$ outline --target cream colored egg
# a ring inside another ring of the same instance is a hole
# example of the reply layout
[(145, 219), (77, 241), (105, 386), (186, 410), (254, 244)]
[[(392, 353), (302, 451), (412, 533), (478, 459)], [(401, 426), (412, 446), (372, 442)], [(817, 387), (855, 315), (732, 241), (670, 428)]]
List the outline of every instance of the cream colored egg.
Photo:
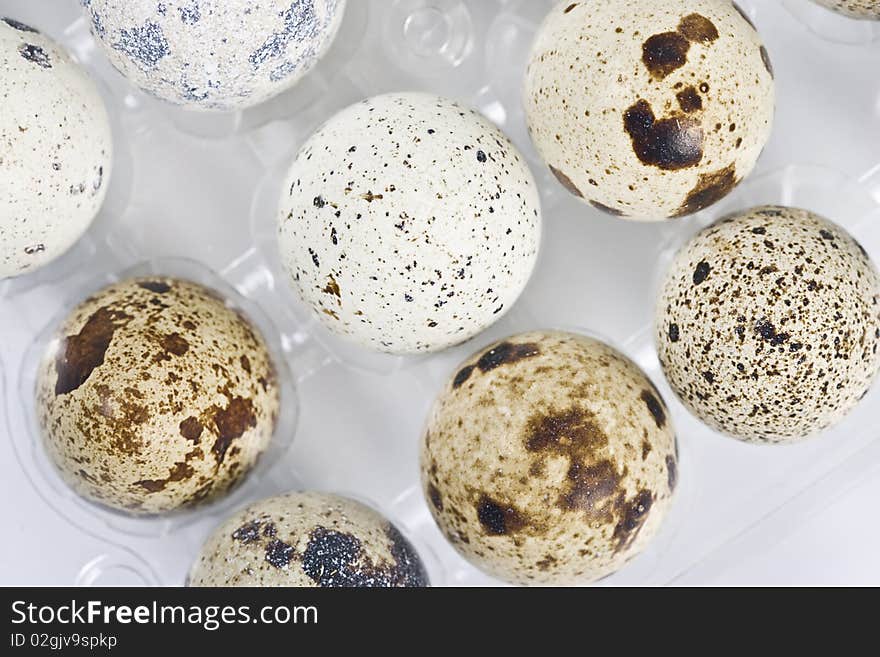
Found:
[(81, 496), (107, 506), (139, 514), (154, 514), (196, 504), (225, 494), (249, 472), (272, 439), (279, 406), (279, 390), (275, 370), (262, 337), (252, 325), (211, 290), (186, 281), (159, 277), (128, 280), (102, 289), (77, 306), (58, 329), (40, 365), (36, 393), (38, 418), (46, 451), (65, 481)]
[(853, 18), (876, 20), (880, 20), (880, 0), (813, 0), (819, 4), (833, 10)]
[(560, 182), (571, 192), (604, 212), (631, 219), (654, 220), (691, 214), (720, 200), (751, 172), (770, 135), (775, 103), (773, 72), (768, 54), (750, 20), (730, 0), (594, 0), (574, 3), (566, 0), (553, 8), (538, 31), (525, 75), (524, 100), (529, 129), (535, 146)]
[(803, 210), (778, 207), (760, 207), (730, 217), (702, 231), (680, 250), (667, 274), (658, 300), (656, 334), (659, 356), (671, 387), (696, 416), (719, 431), (749, 442), (784, 443), (805, 438), (838, 422), (866, 395), (880, 367), (880, 278), (867, 253), (845, 230), (825, 219)]
[(2, 18), (0, 22), (0, 82), (3, 88), (0, 103), (0, 141), (3, 145), (0, 155), (0, 279), (30, 272), (54, 260), (65, 252), (86, 232), (104, 202), (112, 167), (112, 134), (104, 104), (93, 82), (60, 46), (34, 29), (11, 18)]
[(304, 144), (287, 175), (280, 202), (279, 243), (281, 259), (299, 295), (330, 330), (362, 346), (383, 352), (408, 353), (435, 351), (467, 340), (500, 319), (518, 299), (534, 268), (542, 234), (538, 191), (524, 158), (502, 132), (481, 115), (451, 100), (419, 92), (374, 96), (337, 113)]
[(256, 105), (290, 88), (315, 66), (333, 42), (344, 15), (345, 0), (147, 0), (81, 0), (86, 17), (91, 23), (95, 38), (112, 64), (135, 85), (161, 99), (196, 110), (236, 110)]
[(347, 498), (324, 493), (303, 492), (286, 494), (256, 502), (223, 522), (206, 541), (189, 575), (189, 585), (199, 587), (255, 586), (268, 587), (423, 587), (428, 585), (428, 578), (418, 554), (396, 527), (373, 509)]
[(621, 353), (595, 339), (563, 332), (535, 332), (518, 335), (495, 344), (466, 361), (441, 392), (430, 413), (421, 450), (422, 481), (431, 512), (444, 534), (464, 557), (489, 574), (513, 583), (570, 585), (589, 583), (616, 571), (645, 548), (659, 528), (672, 499), (677, 477), (677, 445), (671, 422), (660, 394), (641, 370)]

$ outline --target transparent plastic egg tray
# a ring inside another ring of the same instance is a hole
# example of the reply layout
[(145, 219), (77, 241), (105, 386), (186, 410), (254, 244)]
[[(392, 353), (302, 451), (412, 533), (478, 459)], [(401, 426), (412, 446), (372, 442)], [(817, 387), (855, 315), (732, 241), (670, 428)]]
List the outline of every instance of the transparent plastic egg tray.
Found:
[[(62, 43), (97, 80), (112, 117), (117, 158), (105, 206), (89, 232), (63, 258), (32, 274), (0, 283), (0, 489), (5, 538), (0, 549), (0, 584), (182, 585), (204, 538), (231, 510), (253, 500), (292, 489), (316, 489), (346, 494), (371, 504), (394, 521), (422, 553), (434, 585), (497, 585), (463, 560), (444, 539), (430, 516), (419, 485), (418, 450), (423, 425), (433, 398), (461, 360), (498, 338), (537, 327), (574, 329), (602, 337), (638, 362), (657, 384), (670, 407), (681, 449), (680, 482), (672, 511), (649, 549), (602, 585), (702, 583), (730, 563), (761, 552), (880, 469), (880, 385), (840, 425), (815, 439), (788, 447), (756, 447), (719, 436), (688, 414), (665, 384), (654, 349), (652, 327), (656, 288), (675, 251), (688, 237), (725, 213), (763, 203), (795, 204), (840, 222), (880, 263), (880, 23), (844, 19), (805, 0), (740, 0), (739, 4), (757, 24), (775, 66), (778, 100), (774, 133), (754, 173), (724, 201), (693, 217), (646, 225), (608, 217), (574, 199), (553, 178), (528, 140), (521, 102), (521, 84), (531, 39), (553, 2), (525, 0), (350, 0), (340, 33), (328, 55), (295, 88), (259, 107), (235, 114), (194, 114), (154, 100), (132, 87), (109, 64), (96, 47), (76, 0), (0, 0), (0, 13), (33, 25)], [(504, 130), (525, 154), (541, 189), (544, 226), (542, 251), (533, 278), (518, 304), (496, 325), (464, 345), (430, 356), (396, 357), (370, 353), (332, 337), (297, 299), (281, 268), (275, 244), (276, 209), (284, 172), (301, 144), (322, 122), (347, 105), (380, 92), (426, 90), (471, 104)], [(34, 372), (53, 329), (70, 308), (107, 282), (142, 272), (183, 276), (217, 289), (258, 323), (284, 371), (284, 410), (273, 446), (247, 481), (229, 497), (209, 506), (164, 518), (135, 519), (85, 503), (64, 485), (41, 450), (34, 413)]]

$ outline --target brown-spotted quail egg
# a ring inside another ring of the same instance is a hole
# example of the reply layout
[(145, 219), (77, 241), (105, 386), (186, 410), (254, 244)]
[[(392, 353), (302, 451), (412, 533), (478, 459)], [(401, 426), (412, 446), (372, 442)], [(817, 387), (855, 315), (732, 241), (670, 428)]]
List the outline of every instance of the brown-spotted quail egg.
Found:
[(572, 585), (592, 582), (615, 571), (643, 550), (656, 533), (670, 505), (677, 478), (677, 448), (674, 432), (661, 396), (643, 372), (625, 356), (602, 342), (581, 335), (559, 332), (531, 332), (495, 344), (466, 361), (444, 388), (431, 411), (422, 443), (421, 462), (422, 481), (429, 507), (444, 534), (464, 557), (489, 574), (514, 583)]
[(324, 493), (303, 492), (282, 495), (257, 502), (230, 517), (208, 538), (190, 572), (189, 581), (190, 586), (331, 587), (423, 587), (428, 585), (428, 579), (420, 558), (410, 543), (393, 524), (371, 508), (347, 498)]
[(93, 34), (112, 64), (136, 86), (161, 99), (196, 110), (236, 110), (258, 104), (290, 88), (314, 66), (333, 42), (344, 14), (345, 0), (167, 0), (81, 0), (86, 16), (91, 21)]
[(769, 206), (753, 209), (726, 219), (702, 231), (680, 250), (666, 276), (658, 302), (656, 336), (660, 360), (673, 390), (696, 416), (717, 430), (748, 442), (783, 443), (805, 438), (836, 423), (865, 396), (880, 367), (880, 279), (866, 251), (840, 227), (805, 210)]
[(578, 3), (564, 0), (545, 19), (534, 42), (525, 78), (524, 99), (529, 129), (536, 148), (557, 178), (570, 192), (608, 214), (642, 220), (684, 216), (703, 209), (728, 194), (752, 170), (770, 135), (775, 103), (773, 73), (768, 54), (750, 20), (728, 0), (592, 0)]
[(3, 87), (0, 116), (0, 140), (4, 144), (0, 162), (0, 278), (27, 273), (55, 259), (66, 251), (86, 232), (104, 201), (112, 162), (112, 134), (104, 104), (93, 82), (60, 46), (34, 29), (11, 18), (1, 18), (0, 23), (0, 79)]
[(876, 20), (880, 20), (880, 0), (813, 0), (818, 4), (853, 18)]
[(46, 451), (65, 481), (80, 495), (104, 505), (138, 514), (160, 513), (221, 496), (245, 476), (272, 439), (279, 406), (279, 390), (275, 370), (263, 339), (250, 322), (209, 289), (183, 280), (156, 277), (129, 280), (101, 289), (74, 309), (56, 332), (38, 369), (37, 412)]
[(377, 96), (344, 109), (322, 127), (303, 145), (285, 181), (280, 206), (279, 240), (281, 259), (300, 295), (330, 330), (369, 348), (394, 354), (437, 350), (465, 341), (498, 320), (516, 301), (531, 275), (539, 248), (541, 225), (538, 192), (526, 162), (513, 144), (481, 115), (450, 100), (418, 92)]

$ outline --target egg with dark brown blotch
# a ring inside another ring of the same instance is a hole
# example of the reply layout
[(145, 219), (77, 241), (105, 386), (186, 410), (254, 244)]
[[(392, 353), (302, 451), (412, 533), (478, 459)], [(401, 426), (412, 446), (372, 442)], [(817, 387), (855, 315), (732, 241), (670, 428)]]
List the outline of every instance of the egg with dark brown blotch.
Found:
[(465, 558), (488, 574), (515, 584), (586, 584), (615, 572), (644, 549), (658, 531), (672, 499), (679, 471), (675, 433), (661, 395), (642, 371), (624, 355), (604, 343), (582, 335), (545, 330), (514, 336), (488, 347), (462, 364), (441, 392), (430, 413), (421, 448), (422, 483), (429, 508), (444, 535)]
[(816, 3), (852, 18), (874, 20), (880, 20), (880, 0), (814, 0)]
[(428, 578), (420, 557), (411, 544), (392, 523), (368, 506), (342, 496), (313, 492), (296, 492), (265, 499), (251, 505), (224, 521), (205, 542), (189, 576), (189, 585), (199, 587), (253, 586), (269, 587), (428, 587)]
[(566, 0), (551, 10), (538, 31), (527, 66), (524, 89), (526, 117), (533, 143), (554, 175), (567, 190), (599, 210), (615, 216), (640, 220), (655, 220), (692, 214), (720, 200), (752, 171), (770, 135), (775, 103), (773, 71), (768, 52), (747, 15), (729, 0), (594, 0), (574, 3)]
[(665, 278), (657, 306), (656, 338), (660, 360), (671, 387), (693, 414), (714, 429), (744, 441), (762, 443), (786, 443), (806, 438), (837, 423), (866, 395), (880, 368), (880, 278), (866, 251), (841, 227), (808, 211), (767, 205), (733, 215), (701, 231), (679, 251)]
[(44, 448), (64, 480), (81, 496), (106, 506), (136, 514), (156, 514), (200, 503), (223, 495), (243, 479), (272, 440), (278, 412), (280, 392), (275, 369), (262, 336), (247, 318), (228, 306), (218, 294), (196, 283), (159, 276), (127, 280), (99, 290), (71, 311), (50, 340), (37, 374), (36, 407)]
[(0, 279), (29, 273), (55, 260), (71, 248), (89, 228), (104, 203), (113, 167), (113, 149), (111, 128), (103, 100), (91, 78), (62, 47), (36, 29), (11, 18), (0, 18), (0, 83), (3, 89), (0, 116), (0, 143), (4, 144), (0, 158)]

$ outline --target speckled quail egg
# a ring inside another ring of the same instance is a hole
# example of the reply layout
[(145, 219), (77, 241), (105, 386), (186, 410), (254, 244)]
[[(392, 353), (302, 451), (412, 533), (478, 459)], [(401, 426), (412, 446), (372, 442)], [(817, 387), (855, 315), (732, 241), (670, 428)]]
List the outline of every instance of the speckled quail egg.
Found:
[(875, 20), (880, 20), (880, 0), (813, 0), (818, 4), (853, 18)]
[(531, 332), (500, 341), (465, 362), (442, 391), (430, 413), (422, 444), (421, 459), (422, 481), (429, 507), (441, 530), (463, 556), (489, 574), (516, 584), (586, 584), (614, 572), (643, 550), (659, 528), (671, 502), (677, 479), (677, 447), (673, 428), (660, 394), (638, 366), (610, 346), (586, 336), (561, 332)]
[(575, 195), (610, 215), (650, 221), (692, 214), (723, 198), (752, 170), (769, 137), (775, 106), (773, 73), (768, 53), (747, 16), (728, 0), (594, 0), (579, 3), (564, 0), (551, 11), (540, 28), (529, 59), (524, 88), (524, 100), (530, 134), (538, 151), (560, 182)]
[(428, 578), (418, 554), (396, 527), (373, 509), (347, 498), (324, 493), (302, 492), (277, 496), (254, 503), (225, 521), (206, 541), (190, 573), (190, 586), (393, 587), (423, 587), (428, 585)]
[(499, 319), (516, 301), (532, 273), (540, 243), (541, 223), (538, 192), (526, 162), (513, 144), (481, 115), (450, 100), (418, 92), (377, 96), (342, 110), (305, 142), (286, 177), (280, 204), (279, 242), (281, 258), (299, 294), (330, 330), (371, 349), (393, 353), (411, 353), (438, 350), (467, 340)]
[(34, 29), (11, 18), (1, 18), (0, 23), (0, 79), (3, 89), (0, 101), (0, 140), (4, 144), (0, 162), (0, 278), (15, 276), (35, 270), (62, 255), (86, 232), (104, 201), (112, 163), (112, 134), (104, 104), (93, 82), (60, 46)]
[(805, 210), (767, 206), (727, 218), (701, 232), (679, 251), (665, 279), (657, 305), (657, 343), (661, 364), (673, 389), (696, 416), (717, 430), (748, 442), (785, 443), (805, 438), (836, 423), (865, 396), (880, 367), (880, 279), (866, 251), (840, 227)]
[(38, 371), (36, 408), (45, 448), (64, 480), (84, 498), (137, 514), (155, 514), (216, 498), (232, 488), (251, 469), (272, 438), (279, 406), (279, 385), (264, 339), (251, 324), (210, 289), (182, 280), (156, 277), (132, 279), (104, 288), (73, 309), (50, 342)]
[(158, 98), (196, 110), (234, 110), (256, 105), (290, 88), (314, 66), (333, 42), (343, 17), (345, 0), (178, 0), (81, 0), (86, 15), (91, 20), (93, 34), (114, 66), (135, 85)]

